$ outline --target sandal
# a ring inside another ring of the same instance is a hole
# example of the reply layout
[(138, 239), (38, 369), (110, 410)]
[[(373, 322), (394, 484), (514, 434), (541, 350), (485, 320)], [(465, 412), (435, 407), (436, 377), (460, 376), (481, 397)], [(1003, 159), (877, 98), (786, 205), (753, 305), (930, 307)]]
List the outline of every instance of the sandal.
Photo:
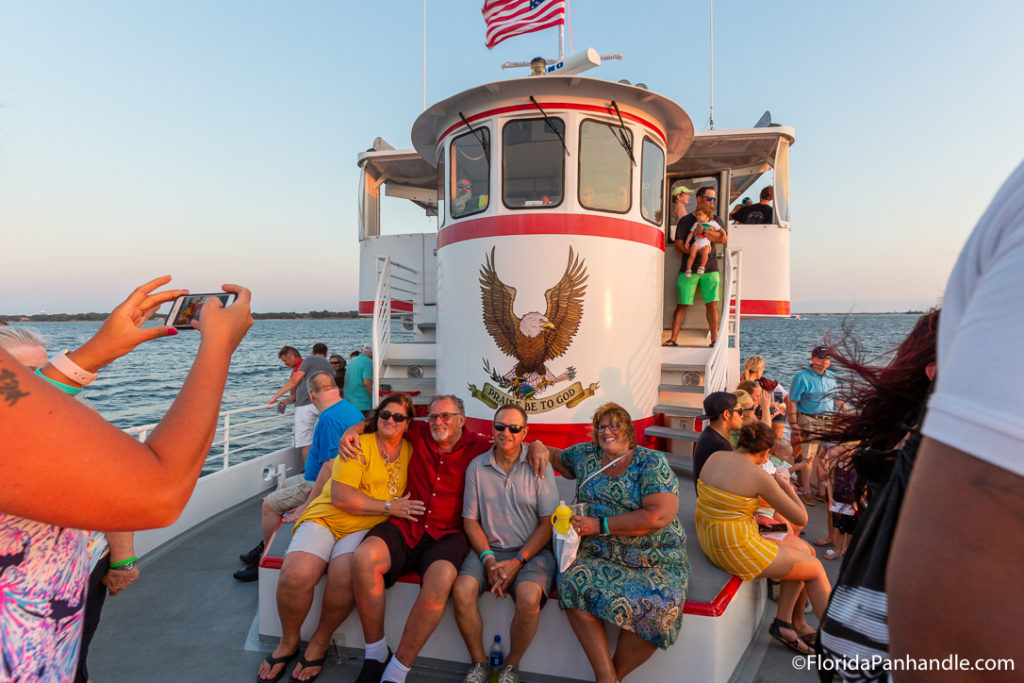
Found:
[(671, 339), (670, 339), (662, 343), (663, 348), (664, 347), (678, 347), (678, 343), (675, 341)]
[(834, 551), (836, 550), (829, 548), (823, 555), (824, 559), (830, 560), (834, 560), (842, 558), (843, 553)]
[[(781, 628), (786, 628), (795, 632), (791, 623), (775, 618), (769, 629), (769, 635), (785, 645), (792, 650), (805, 655), (813, 653), (799, 637), (792, 640), (786, 640), (781, 633)], [(804, 649), (800, 649), (800, 645), (804, 645)]]
[(286, 671), (288, 664), (298, 656), (299, 653), (298, 648), (289, 655), (277, 657), (273, 657), (273, 653), (269, 654), (264, 660), (270, 665), (271, 669), (278, 664), (284, 664), (278, 672), (273, 678), (261, 678), (258, 674), (256, 680), (260, 683), (275, 683), (282, 678)]
[(306, 660), (304, 653), (299, 658), (298, 664), (304, 670), (308, 667), (320, 667), (320, 671), (315, 675), (306, 679), (300, 679), (296, 678), (293, 672), (289, 679), (298, 683), (313, 683), (323, 670), (323, 665), (326, 659), (326, 654), (325, 656), (315, 660)]
[(799, 635), (800, 640), (812, 650), (814, 650), (817, 642), (818, 632), (816, 631), (811, 631), (810, 633)]

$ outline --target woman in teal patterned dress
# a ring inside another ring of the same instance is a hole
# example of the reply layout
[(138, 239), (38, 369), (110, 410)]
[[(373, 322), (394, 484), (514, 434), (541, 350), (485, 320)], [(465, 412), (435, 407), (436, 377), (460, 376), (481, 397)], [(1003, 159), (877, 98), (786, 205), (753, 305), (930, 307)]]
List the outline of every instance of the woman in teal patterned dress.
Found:
[[(689, 578), (689, 564), (685, 548), (685, 532), (678, 519), (678, 482), (662, 453), (636, 446), (635, 429), (628, 413), (614, 402), (599, 407), (593, 418), (593, 442), (581, 443), (561, 451), (552, 448), (551, 463), (561, 475), (577, 480), (578, 501), (586, 505), (586, 516), (573, 516), (573, 524), (582, 538), (575, 564), (558, 576), (559, 600), (592, 666), (598, 683), (619, 681), (650, 658), (657, 648), (666, 649), (678, 639)], [(614, 656), (609, 649), (604, 621), (621, 628)]]

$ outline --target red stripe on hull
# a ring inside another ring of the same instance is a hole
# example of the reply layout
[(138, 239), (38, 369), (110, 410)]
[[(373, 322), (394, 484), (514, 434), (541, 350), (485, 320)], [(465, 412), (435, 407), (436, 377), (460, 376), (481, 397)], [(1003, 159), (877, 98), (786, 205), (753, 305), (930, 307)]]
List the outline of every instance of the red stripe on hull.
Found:
[[(553, 114), (552, 110), (564, 110), (588, 112), (599, 115), (617, 117), (615, 110), (607, 106), (573, 103), (541, 101), (541, 105), (549, 115)], [(467, 120), (471, 123), (481, 119), (504, 114), (523, 112), (533, 112), (540, 116), (537, 106), (531, 104), (512, 105), (490, 109), (468, 116)], [(667, 144), (665, 132), (660, 126), (650, 120), (627, 111), (621, 111), (622, 118), (643, 125), (657, 135), (663, 144)], [(466, 127), (464, 122), (461, 121), (452, 125), (438, 137), (438, 141), (443, 140), (458, 129)]]
[[(529, 423), (528, 441), (540, 439), (547, 445), (562, 448), (578, 443), (592, 440), (592, 425), (588, 423), (582, 424), (555, 424)], [(492, 420), (467, 417), (466, 422), (467, 428), (489, 436), (492, 431)], [(637, 443), (645, 446), (652, 440), (642, 435), (647, 426), (654, 425), (654, 416), (633, 421), (637, 432)]]
[[(391, 305), (392, 311), (403, 312), (413, 312), (413, 304), (410, 302), (392, 300)], [(374, 301), (360, 301), (358, 307), (358, 313), (362, 315), (372, 315), (374, 312)]]
[(576, 214), (554, 214), (530, 213), (505, 216), (495, 216), (463, 221), (442, 229), (438, 234), (437, 243), (438, 249), (456, 243), (473, 239), (506, 236), (531, 235), (576, 235), (625, 240), (653, 247), (665, 251), (664, 234), (656, 227), (630, 220), (603, 216)]
[[(783, 316), (790, 316), (790, 301), (766, 300), (756, 300), (744, 299), (741, 304), (740, 311), (741, 315)], [(729, 305), (734, 306), (736, 301), (732, 301)]]

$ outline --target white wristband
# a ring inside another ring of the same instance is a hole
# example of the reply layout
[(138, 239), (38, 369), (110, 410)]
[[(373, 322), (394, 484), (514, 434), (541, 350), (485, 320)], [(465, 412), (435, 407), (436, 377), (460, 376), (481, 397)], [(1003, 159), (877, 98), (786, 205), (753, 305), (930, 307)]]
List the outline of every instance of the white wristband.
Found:
[(76, 383), (84, 387), (96, 379), (99, 374), (86, 371), (68, 357), (69, 350), (65, 349), (60, 353), (55, 355), (49, 359), (49, 364), (55, 369)]

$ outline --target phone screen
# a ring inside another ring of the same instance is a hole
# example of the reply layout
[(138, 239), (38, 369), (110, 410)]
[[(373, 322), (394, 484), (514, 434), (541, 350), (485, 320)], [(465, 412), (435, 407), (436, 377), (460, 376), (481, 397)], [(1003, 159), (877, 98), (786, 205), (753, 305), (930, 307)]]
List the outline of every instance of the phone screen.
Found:
[(190, 321), (199, 319), (204, 302), (212, 297), (218, 298), (224, 308), (233, 302), (236, 297), (235, 293), (227, 292), (199, 294), (185, 295), (175, 300), (168, 318), (167, 324), (179, 329), (193, 329)]

